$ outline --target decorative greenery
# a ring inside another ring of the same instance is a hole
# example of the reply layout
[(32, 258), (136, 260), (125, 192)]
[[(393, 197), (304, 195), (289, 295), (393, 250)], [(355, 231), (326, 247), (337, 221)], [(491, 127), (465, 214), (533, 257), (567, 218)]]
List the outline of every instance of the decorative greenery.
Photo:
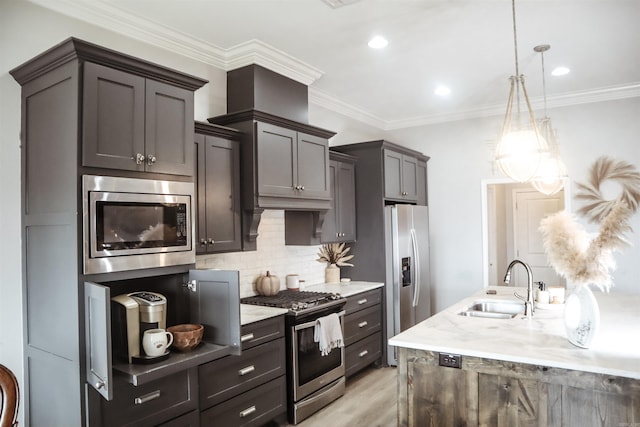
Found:
[(318, 254), (319, 258), (316, 260), (319, 262), (325, 262), (331, 264), (335, 264), (339, 266), (353, 266), (353, 264), (346, 262), (353, 258), (353, 255), (346, 255), (350, 251), (350, 247), (345, 247), (345, 243), (331, 243), (329, 244), (325, 244), (320, 247)]
[[(551, 265), (559, 275), (573, 281), (577, 284), (594, 284), (604, 291), (608, 291), (612, 285), (611, 273), (615, 268), (614, 251), (629, 245), (623, 234), (632, 231), (628, 220), (637, 210), (640, 203), (640, 174), (634, 166), (624, 161), (616, 161), (607, 157), (601, 157), (591, 166), (589, 182), (585, 184), (578, 183), (576, 198), (588, 202), (577, 212), (592, 222), (600, 222), (599, 234), (592, 240), (575, 216), (565, 211), (551, 215), (541, 221), (540, 229), (543, 235), (545, 252)], [(620, 196), (612, 200), (606, 200), (601, 192), (601, 183), (606, 180), (615, 180), (623, 187)]]

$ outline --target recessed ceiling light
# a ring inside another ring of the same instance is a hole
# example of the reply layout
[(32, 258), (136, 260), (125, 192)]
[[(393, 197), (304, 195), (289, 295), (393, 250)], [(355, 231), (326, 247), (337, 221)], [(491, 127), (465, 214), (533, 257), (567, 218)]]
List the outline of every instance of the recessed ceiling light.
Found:
[(440, 86), (437, 86), (434, 92), (436, 95), (441, 96), (446, 96), (450, 94), (451, 93), (451, 89), (449, 87), (442, 85), (438, 85)]
[(375, 49), (380, 49), (386, 47), (388, 44), (388, 42), (384, 37), (380, 36), (375, 36), (368, 42), (368, 46)]
[(568, 74), (569, 74), (570, 70), (569, 68), (562, 66), (560, 66), (552, 70), (551, 74), (554, 76), (562, 76)]

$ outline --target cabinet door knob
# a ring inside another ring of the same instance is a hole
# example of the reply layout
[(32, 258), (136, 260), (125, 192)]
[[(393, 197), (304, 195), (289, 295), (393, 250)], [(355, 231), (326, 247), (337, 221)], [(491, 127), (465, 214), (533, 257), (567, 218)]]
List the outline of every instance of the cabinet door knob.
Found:
[(135, 157), (135, 161), (137, 165), (141, 165), (145, 161), (145, 157), (144, 155), (140, 153), (136, 153)]
[(155, 156), (151, 154), (150, 153), (147, 157), (147, 163), (148, 165), (152, 165), (156, 163), (157, 160)]
[(303, 191), (306, 189), (304, 188), (306, 187), (302, 186), (299, 188)]
[(200, 240), (200, 244), (202, 245), (206, 245), (207, 242), (206, 239), (202, 238)]
[(98, 390), (102, 389), (105, 385), (106, 384), (102, 381), (100, 381), (95, 384), (95, 388)]
[(209, 244), (213, 245), (215, 242), (216, 241), (212, 238), (209, 238), (208, 241)]

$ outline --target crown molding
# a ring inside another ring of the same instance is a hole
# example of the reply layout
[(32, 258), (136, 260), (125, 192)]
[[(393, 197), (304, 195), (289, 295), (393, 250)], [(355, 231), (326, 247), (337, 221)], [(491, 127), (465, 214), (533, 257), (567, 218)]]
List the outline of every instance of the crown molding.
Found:
[(59, 13), (152, 45), (213, 66), (228, 71), (251, 64), (257, 64), (306, 85), (310, 85), (322, 76), (323, 72), (259, 40), (253, 40), (225, 49), (154, 22), (109, 3), (101, 1), (63, 0), (29, 0), (30, 2)]
[[(225, 49), (159, 24), (103, 1), (61, 0), (27, 0), (30, 2), (59, 13), (152, 45), (213, 66), (228, 71), (252, 64), (257, 64), (299, 82), (309, 86), (322, 76), (323, 72), (284, 52), (256, 39)], [(504, 114), (506, 104), (480, 106), (470, 109), (448, 113), (425, 115), (395, 120), (386, 120), (362, 108), (345, 102), (325, 92), (309, 87), (309, 102), (337, 113), (385, 131), (436, 124), (440, 123), (498, 116)], [(552, 108), (640, 97), (640, 82), (634, 82), (629, 84), (591, 89), (547, 97), (547, 108)], [(534, 110), (544, 109), (542, 97), (531, 100)]]
[[(470, 109), (438, 114), (432, 114), (394, 120), (385, 120), (363, 109), (355, 107), (316, 89), (309, 88), (309, 101), (315, 104), (351, 118), (365, 123), (385, 131), (432, 125), (440, 123), (492, 117), (504, 115), (506, 108), (506, 100), (504, 104), (484, 105)], [(556, 95), (547, 98), (547, 108), (557, 108), (585, 104), (612, 101), (640, 97), (640, 82), (624, 85), (610, 86)], [(532, 108), (536, 111), (544, 109), (544, 101), (542, 97), (531, 99)]]

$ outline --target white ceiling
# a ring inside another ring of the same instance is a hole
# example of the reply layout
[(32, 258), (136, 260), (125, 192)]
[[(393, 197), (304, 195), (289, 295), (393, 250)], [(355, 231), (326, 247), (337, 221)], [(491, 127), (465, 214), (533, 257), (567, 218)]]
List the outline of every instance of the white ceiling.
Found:
[[(310, 86), (310, 101), (384, 129), (394, 129), (457, 119), (504, 113), (508, 91), (508, 77), (515, 73), (511, 0), (341, 0), (348, 5), (334, 8), (319, 0), (30, 0), (45, 7), (197, 59), (227, 70), (256, 62)], [(535, 107), (542, 108), (542, 75), (540, 54), (533, 51), (535, 45), (550, 44), (552, 48), (544, 54), (548, 107), (640, 96), (640, 0), (516, 0), (516, 13), (520, 72), (525, 75), (527, 88)], [(367, 48), (367, 39), (376, 34), (384, 35), (390, 42), (383, 51)], [(446, 84), (453, 92), (446, 98), (437, 97), (433, 92), (437, 84)], [(572, 73), (563, 77), (551, 77), (550, 70), (560, 65), (568, 66)]]

